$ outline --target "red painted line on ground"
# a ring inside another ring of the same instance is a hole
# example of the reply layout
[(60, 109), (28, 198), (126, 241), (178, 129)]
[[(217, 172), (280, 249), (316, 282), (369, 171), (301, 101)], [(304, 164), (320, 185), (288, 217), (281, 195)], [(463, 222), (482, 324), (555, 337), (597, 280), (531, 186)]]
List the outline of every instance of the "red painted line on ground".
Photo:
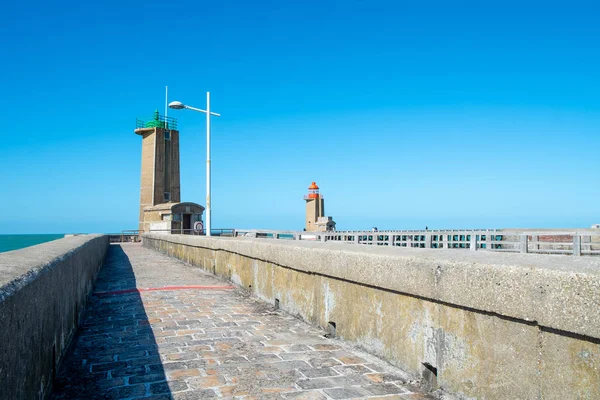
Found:
[(136, 288), (119, 290), (107, 292), (94, 292), (93, 295), (102, 296), (115, 295), (131, 293), (136, 293), (154, 291), (164, 291), (187, 290), (195, 289), (198, 290), (225, 290), (234, 289), (234, 286), (211, 286), (189, 285), (184, 286), (169, 286), (153, 288)]

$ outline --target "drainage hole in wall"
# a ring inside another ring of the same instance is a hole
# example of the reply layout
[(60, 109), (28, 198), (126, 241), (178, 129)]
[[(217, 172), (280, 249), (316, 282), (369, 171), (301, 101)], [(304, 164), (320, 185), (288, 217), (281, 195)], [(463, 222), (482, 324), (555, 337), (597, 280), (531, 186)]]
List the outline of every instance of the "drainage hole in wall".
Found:
[(425, 367), (422, 372), (422, 376), (424, 380), (425, 385), (429, 390), (433, 390), (437, 389), (437, 376), (438, 372), (437, 368), (428, 363), (429, 362), (424, 362), (421, 364)]
[(336, 323), (332, 321), (329, 321), (327, 329), (328, 330), (327, 334), (324, 335), (324, 337), (329, 338), (335, 338), (336, 336)]
[(437, 368), (431, 365), (430, 363), (425, 362), (421, 364), (423, 365), (423, 366), (432, 373), (433, 373), (433, 375), (437, 377)]

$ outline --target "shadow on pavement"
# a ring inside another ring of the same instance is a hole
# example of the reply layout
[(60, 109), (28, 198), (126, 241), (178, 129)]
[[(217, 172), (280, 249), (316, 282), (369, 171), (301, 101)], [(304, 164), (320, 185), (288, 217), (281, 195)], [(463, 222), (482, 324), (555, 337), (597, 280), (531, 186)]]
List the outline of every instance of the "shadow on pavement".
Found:
[(136, 288), (136, 280), (131, 263), (120, 245), (111, 245), (105, 262), (96, 281), (92, 295), (70, 352), (62, 364), (54, 384), (53, 399), (111, 399), (149, 397), (165, 399), (172, 399), (156, 341), (140, 295), (137, 291), (126, 290)]

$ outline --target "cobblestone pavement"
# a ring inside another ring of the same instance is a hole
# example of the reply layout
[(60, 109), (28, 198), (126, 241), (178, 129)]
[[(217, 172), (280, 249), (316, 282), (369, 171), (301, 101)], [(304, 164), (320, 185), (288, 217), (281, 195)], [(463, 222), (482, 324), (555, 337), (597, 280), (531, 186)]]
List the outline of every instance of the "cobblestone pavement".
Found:
[[(63, 363), (57, 376), (53, 399), (118, 399), (122, 398), (195, 399), (218, 397), (249, 399), (337, 399), (358, 398), (381, 399), (426, 399), (433, 398), (411, 385), (406, 374), (367, 354), (356, 350), (341, 341), (324, 338), (324, 332), (252, 298), (201, 270), (137, 244), (111, 245), (108, 256), (97, 281), (74, 347)], [(144, 289), (197, 285), (201, 287), (150, 291)]]

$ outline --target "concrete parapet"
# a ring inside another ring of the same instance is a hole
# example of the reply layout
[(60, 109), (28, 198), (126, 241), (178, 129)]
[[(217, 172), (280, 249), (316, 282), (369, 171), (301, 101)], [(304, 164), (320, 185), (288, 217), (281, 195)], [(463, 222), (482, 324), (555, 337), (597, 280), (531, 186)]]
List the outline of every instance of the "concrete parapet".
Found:
[(108, 235), (83, 235), (70, 237), (23, 249), (0, 254), (0, 398), (13, 399), (28, 399), (47, 398), (51, 392), (54, 376), (77, 327), (79, 318), (85, 307), (86, 300), (108, 249)]
[(144, 245), (164, 252), (231, 280), (266, 301), (277, 302), (282, 309), (324, 328), (334, 324), (337, 336), (350, 341), (410, 372), (429, 377), (436, 376), (436, 385), (463, 398), (600, 398), (600, 259), (589, 258), (371, 246), (353, 246), (348, 244), (292, 241), (288, 242), (245, 238), (230, 239), (180, 235), (168, 235), (144, 234)]

